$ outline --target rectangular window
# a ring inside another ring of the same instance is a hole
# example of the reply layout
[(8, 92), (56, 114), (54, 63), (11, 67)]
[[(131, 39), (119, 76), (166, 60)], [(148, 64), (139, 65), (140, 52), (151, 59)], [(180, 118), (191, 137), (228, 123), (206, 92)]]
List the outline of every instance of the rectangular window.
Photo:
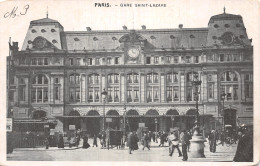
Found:
[(132, 83), (132, 74), (128, 74), (127, 77), (127, 81), (128, 83)]
[(113, 88), (111, 87), (108, 88), (107, 100), (108, 102), (112, 102), (113, 100), (112, 93), (113, 95)]
[(111, 63), (111, 57), (108, 57), (107, 60), (107, 64), (110, 65)]
[(191, 56), (190, 58), (190, 56), (186, 56), (186, 63), (190, 63)]
[(233, 88), (233, 100), (238, 100), (238, 85), (234, 85)]
[(159, 62), (159, 57), (154, 57), (154, 64), (158, 64)]
[(119, 83), (119, 75), (115, 74), (117, 75), (114, 75), (114, 83)]
[(250, 74), (245, 74), (245, 81), (249, 81), (250, 79)]
[(99, 84), (99, 75), (95, 75), (95, 84)]
[(232, 58), (231, 54), (226, 54), (228, 55), (224, 55), (226, 56), (226, 60), (227, 62), (232, 61)]
[(151, 64), (151, 57), (146, 57), (146, 64)]
[(36, 101), (36, 88), (32, 88), (32, 97), (31, 95), (32, 99), (32, 102), (35, 103)]
[(41, 88), (37, 88), (37, 102), (42, 102), (43, 96), (42, 98), (43, 94), (43, 89)]
[(48, 58), (44, 58), (44, 65), (48, 65)]
[(99, 87), (95, 87), (94, 89), (94, 93), (95, 97), (94, 95), (95, 99), (95, 102), (99, 102), (100, 100), (100, 96), (99, 98), (100, 95), (99, 94), (100, 90), (99, 92)]
[(232, 90), (233, 90), (232, 86), (226, 86), (227, 96), (227, 100), (232, 100)]
[(55, 100), (59, 100), (60, 96), (60, 92), (59, 87), (55, 87)]
[(208, 98), (211, 99), (213, 98), (213, 84), (208, 84)]
[(130, 87), (128, 87), (127, 92), (127, 102), (132, 102), (132, 88)]
[(138, 88), (134, 88), (134, 102), (139, 102), (139, 88), (137, 87)]
[(173, 88), (173, 93), (174, 101), (179, 101), (179, 88), (180, 87), (176, 86), (174, 87)]
[(147, 102), (152, 102), (152, 87), (147, 87), (147, 93), (146, 98), (147, 96)]
[(70, 101), (74, 101), (75, 99), (75, 89), (74, 88), (70, 88), (69, 90), (69, 94), (70, 98), (69, 96)]
[(134, 79), (133, 77), (134, 83), (138, 83), (139, 81), (139, 75), (135, 74), (133, 75)]
[(153, 77), (153, 83), (158, 83), (159, 81), (158, 76), (159, 78), (158, 74), (154, 74)]
[(77, 58), (77, 65), (81, 65), (81, 61), (80, 63), (81, 59), (82, 58)]
[(147, 83), (152, 83), (152, 76), (153, 75), (149, 74), (147, 76)]
[(19, 86), (19, 100), (21, 101), (25, 101), (25, 86)]
[(77, 103), (78, 102), (80, 102), (80, 88), (76, 88), (76, 93), (75, 94)]
[(48, 88), (44, 88), (43, 91), (43, 100), (44, 102), (48, 102)]
[(113, 83), (112, 76), (110, 73), (108, 76), (108, 83)]
[(209, 54), (211, 55), (207, 55), (207, 61), (212, 62), (213, 60), (213, 55)]
[(240, 59), (239, 54), (233, 54), (233, 60), (236, 61), (240, 61)]
[(32, 60), (32, 65), (37, 65), (37, 60), (38, 59), (34, 58)]
[(14, 76), (10, 76), (10, 84), (14, 84), (15, 82)]
[(178, 56), (174, 56), (174, 62), (175, 64), (179, 63), (179, 57)]
[(154, 102), (158, 102), (159, 100), (159, 87), (153, 87), (153, 94)]
[(75, 83), (75, 79), (74, 75), (70, 75), (69, 78), (70, 83), (73, 84)]
[(220, 62), (224, 62), (224, 54), (220, 54)]
[(168, 83), (172, 83), (172, 74), (167, 74), (166, 76), (166, 80)]
[(38, 65), (43, 65), (43, 59), (42, 58), (38, 58)]
[(96, 65), (100, 65), (100, 59), (98, 58), (96, 58)]
[(119, 64), (119, 57), (115, 57), (115, 64)]
[(199, 56), (194, 56), (194, 63), (199, 63)]
[(168, 56), (166, 58), (166, 63), (171, 63), (171, 58), (172, 57)]
[(91, 86), (88, 90), (88, 102), (93, 102), (93, 97), (94, 99), (93, 94), (93, 88)]
[(187, 93), (186, 100), (188, 101), (192, 101), (192, 87), (187, 87)]
[(166, 92), (167, 100), (168, 102), (172, 101), (172, 88), (173, 87), (170, 86), (166, 87)]
[(178, 74), (174, 73), (173, 75), (173, 79), (174, 83), (178, 83)]
[(25, 58), (20, 58), (19, 61), (20, 66), (21, 65), (25, 65)]
[(245, 53), (243, 57), (245, 58), (243, 58), (245, 62), (246, 61), (250, 61), (252, 57), (251, 58), (251, 54), (247, 53), (246, 54)]
[(73, 58), (69, 58), (69, 62), (71, 66), (74, 65), (73, 62)]
[(119, 89), (120, 88), (116, 87), (114, 89), (114, 102), (119, 102)]
[(92, 58), (88, 58), (88, 65), (93, 65), (92, 60)]

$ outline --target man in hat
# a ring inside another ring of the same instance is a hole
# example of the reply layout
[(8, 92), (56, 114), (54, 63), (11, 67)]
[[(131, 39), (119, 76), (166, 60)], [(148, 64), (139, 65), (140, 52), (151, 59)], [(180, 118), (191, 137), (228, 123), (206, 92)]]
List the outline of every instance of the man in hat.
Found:
[(186, 130), (183, 130), (181, 134), (180, 133), (180, 138), (182, 145), (182, 147), (183, 159), (181, 160), (186, 161), (188, 160), (188, 158), (187, 150), (189, 142), (189, 138), (188, 134)]
[(169, 156), (172, 156), (173, 153), (175, 148), (178, 150), (179, 156), (177, 157), (181, 157), (182, 155), (182, 154), (179, 148), (179, 141), (177, 129), (173, 129), (171, 132), (171, 133), (168, 137), (168, 141), (170, 141), (169, 144), (169, 152), (170, 152)]

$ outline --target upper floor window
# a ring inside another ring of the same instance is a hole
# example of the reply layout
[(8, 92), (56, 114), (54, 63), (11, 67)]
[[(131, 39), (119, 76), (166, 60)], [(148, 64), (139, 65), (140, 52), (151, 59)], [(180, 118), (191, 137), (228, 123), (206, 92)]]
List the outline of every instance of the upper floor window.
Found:
[(96, 65), (100, 65), (100, 58), (96, 58)]
[(73, 58), (69, 58), (69, 63), (70, 65), (74, 65), (73, 62)]
[(199, 56), (194, 56), (194, 63), (199, 63)]
[(166, 58), (165, 62), (167, 63), (171, 63), (171, 57), (170, 56), (166, 56)]
[(69, 76), (69, 82), (72, 84), (80, 84), (80, 75), (76, 73), (72, 74)]
[(33, 65), (48, 65), (49, 64), (48, 59), (49, 58), (32, 58), (31, 63)]
[(92, 58), (88, 58), (88, 65), (93, 65)]
[(90, 75), (89, 76), (89, 84), (99, 84), (100, 80), (100, 76), (97, 74), (92, 74)]
[(238, 78), (236, 73), (235, 72), (227, 71), (221, 74), (221, 81), (238, 81)]
[(40, 74), (36, 76), (33, 78), (32, 84), (48, 84), (48, 80), (46, 76), (42, 74)]
[(139, 83), (139, 75), (136, 73), (129, 73), (131, 74), (127, 74), (127, 82), (130, 83)]
[(191, 56), (190, 58), (190, 56), (186, 56), (186, 63), (190, 63)]
[(146, 64), (151, 64), (151, 57), (146, 57)]
[(148, 83), (158, 83), (159, 81), (159, 75), (156, 73), (151, 73), (147, 74), (147, 80), (146, 78), (147, 82)]
[(119, 83), (119, 74), (108, 74), (108, 83), (113, 84), (114, 83), (115, 84)]
[(107, 64), (110, 65), (111, 63), (111, 59), (113, 58), (109, 57), (107, 59)]
[(159, 57), (155, 56), (157, 57), (154, 57), (154, 64), (158, 64), (159, 62)]
[(174, 56), (174, 62), (175, 64), (179, 63), (179, 57), (178, 56)]
[(166, 78), (167, 83), (178, 83), (178, 73), (167, 73)]
[(115, 57), (115, 64), (119, 64), (119, 57)]

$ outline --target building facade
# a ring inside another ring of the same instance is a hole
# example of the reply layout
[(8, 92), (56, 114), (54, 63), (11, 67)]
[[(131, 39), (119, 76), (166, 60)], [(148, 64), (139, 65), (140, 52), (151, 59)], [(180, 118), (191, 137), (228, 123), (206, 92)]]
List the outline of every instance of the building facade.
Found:
[[(207, 28), (185, 28), (180, 24), (178, 29), (148, 29), (144, 26), (138, 30), (128, 30), (125, 25), (122, 30), (102, 30), (96, 31), (87, 26), (87, 31), (65, 31), (62, 25), (57, 21), (47, 18), (31, 21), (21, 51), (16, 42), (10, 45), (10, 55), (7, 59), (8, 84), (8, 114), (14, 117), (14, 131), (43, 131), (46, 124), (52, 129), (65, 132), (69, 130), (71, 124), (77, 129), (82, 129), (92, 134), (97, 133), (108, 126), (115, 129), (124, 129), (124, 118), (126, 125), (126, 130), (136, 130), (141, 122), (152, 131), (161, 130), (167, 131), (172, 127), (191, 129), (194, 125), (196, 110), (196, 100), (198, 99), (198, 108), (201, 127), (207, 132), (220, 126), (230, 125), (234, 128), (238, 125), (244, 123), (253, 124), (253, 51), (252, 40), (248, 38), (244, 24), (241, 16), (224, 13), (210, 17)], [(198, 98), (194, 95), (193, 81), (196, 76), (201, 82)], [(107, 92), (106, 97), (102, 96), (103, 89)]]

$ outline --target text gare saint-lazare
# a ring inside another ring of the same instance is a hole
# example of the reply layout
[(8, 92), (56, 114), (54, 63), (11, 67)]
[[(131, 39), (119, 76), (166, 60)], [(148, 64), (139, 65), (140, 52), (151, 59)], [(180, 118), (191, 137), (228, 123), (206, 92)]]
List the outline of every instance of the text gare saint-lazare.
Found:
[(166, 4), (156, 4), (140, 3), (133, 4), (131, 3), (123, 3), (112, 5), (108, 3), (94, 3), (94, 6), (97, 7), (110, 7), (114, 6), (123, 7), (166, 7)]

